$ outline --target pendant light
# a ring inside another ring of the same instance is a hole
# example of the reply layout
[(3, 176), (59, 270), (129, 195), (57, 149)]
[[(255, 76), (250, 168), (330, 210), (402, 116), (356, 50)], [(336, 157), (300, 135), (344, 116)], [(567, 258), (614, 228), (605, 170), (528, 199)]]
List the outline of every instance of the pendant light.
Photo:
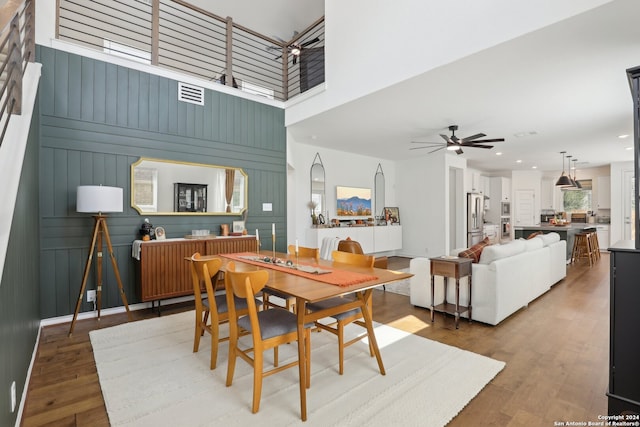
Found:
[(574, 159), (572, 160), (574, 163), (574, 173), (573, 180), (575, 183), (577, 189), (582, 189), (582, 185), (580, 183), (576, 178), (576, 168), (575, 166), (578, 159)]
[(571, 161), (572, 155), (566, 155), (567, 159), (568, 177), (570, 182), (570, 186), (566, 187), (565, 189), (569, 190), (578, 188), (576, 183), (572, 177), (571, 172)]
[(571, 186), (572, 184), (569, 178), (565, 175), (564, 166), (564, 160), (566, 151), (562, 151), (561, 154), (563, 155), (562, 166), (562, 174), (558, 180), (555, 185), (558, 186), (564, 187)]

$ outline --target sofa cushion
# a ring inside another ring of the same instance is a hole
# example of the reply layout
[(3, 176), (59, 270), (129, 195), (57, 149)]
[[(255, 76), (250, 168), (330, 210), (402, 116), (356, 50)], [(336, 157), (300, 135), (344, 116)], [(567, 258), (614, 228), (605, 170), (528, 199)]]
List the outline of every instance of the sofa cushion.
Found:
[(525, 250), (528, 251), (536, 250), (544, 247), (544, 243), (543, 243), (542, 239), (537, 239), (533, 239), (525, 240), (524, 242), (525, 246)]
[(537, 231), (533, 233), (532, 233), (525, 238), (528, 240), (533, 239), (535, 237), (539, 235), (541, 235), (544, 233), (541, 231)]
[(482, 252), (483, 252), (484, 248), (491, 244), (488, 237), (485, 237), (482, 241), (463, 251), (458, 254), (459, 257), (470, 258), (474, 263), (478, 263)]
[(481, 264), (489, 264), (494, 261), (503, 258), (509, 257), (524, 252), (526, 248), (525, 245), (525, 241), (517, 240), (504, 244), (498, 245), (492, 245), (485, 248), (482, 252), (479, 262)]
[(539, 236), (537, 238), (541, 239), (545, 247), (548, 246), (553, 243), (560, 241), (560, 236), (558, 233), (554, 232), (550, 232)]

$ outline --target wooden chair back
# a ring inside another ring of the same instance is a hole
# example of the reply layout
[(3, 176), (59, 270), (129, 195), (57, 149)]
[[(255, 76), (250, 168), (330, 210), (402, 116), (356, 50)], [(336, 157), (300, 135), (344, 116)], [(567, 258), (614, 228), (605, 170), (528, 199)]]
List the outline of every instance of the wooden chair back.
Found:
[(196, 252), (191, 256), (191, 269), (194, 291), (196, 307), (199, 305), (202, 310), (202, 291), (203, 285), (208, 298), (210, 302), (209, 303), (215, 305), (214, 293), (215, 289), (212, 280), (213, 276), (216, 276), (222, 264), (222, 260), (219, 258), (210, 258), (205, 260), (201, 259), (200, 253)]
[[(320, 253), (320, 248), (314, 248), (308, 247), (298, 246), (298, 256), (301, 258), (310, 258), (319, 259)], [(295, 245), (288, 245), (288, 253), (294, 255), (295, 255)]]
[(372, 268), (374, 264), (375, 260), (375, 256), (339, 251), (332, 251), (332, 256), (334, 263), (348, 264), (354, 266)]
[(347, 240), (341, 240), (338, 244), (337, 250), (339, 251), (360, 254), (364, 254), (363, 250), (359, 242), (349, 239), (345, 239)]

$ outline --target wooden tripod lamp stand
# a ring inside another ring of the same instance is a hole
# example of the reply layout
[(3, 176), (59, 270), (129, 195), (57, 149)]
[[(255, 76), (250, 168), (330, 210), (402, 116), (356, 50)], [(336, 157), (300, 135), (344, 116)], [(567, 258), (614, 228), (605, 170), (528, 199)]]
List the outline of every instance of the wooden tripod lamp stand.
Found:
[(69, 332), (71, 337), (82, 301), (93, 258), (94, 250), (96, 250), (96, 298), (98, 319), (100, 319), (102, 284), (102, 276), (103, 236), (104, 236), (122, 301), (126, 309), (129, 320), (131, 320), (131, 316), (112, 246), (105, 215), (103, 213), (123, 211), (123, 192), (122, 188), (115, 187), (86, 185), (77, 187), (77, 212), (94, 213), (95, 223), (90, 247), (79, 294)]

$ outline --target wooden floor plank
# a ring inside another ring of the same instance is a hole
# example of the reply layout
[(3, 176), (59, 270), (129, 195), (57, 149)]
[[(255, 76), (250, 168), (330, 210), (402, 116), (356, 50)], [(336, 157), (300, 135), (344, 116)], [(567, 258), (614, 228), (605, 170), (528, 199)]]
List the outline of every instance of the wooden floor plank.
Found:
[[(374, 294), (374, 320), (428, 338), (507, 362), (505, 369), (474, 398), (450, 424), (450, 426), (490, 426), (552, 425), (556, 421), (597, 421), (597, 416), (607, 413), (607, 399), (609, 328), (608, 310), (609, 298), (609, 255), (605, 253), (593, 267), (584, 264), (567, 266), (568, 276), (546, 293), (495, 327), (476, 322), (461, 321), (460, 328), (456, 331), (452, 317), (436, 316), (436, 322), (431, 324), (428, 310), (411, 306), (407, 296), (376, 290)], [(126, 314), (118, 314), (96, 319), (86, 319), (77, 322), (73, 336), (67, 337), (69, 324), (48, 326), (43, 328), (28, 392), (21, 426), (109, 426), (88, 334), (92, 330), (108, 327), (126, 322)], [(408, 268), (409, 258), (389, 257), (389, 269)], [(193, 308), (188, 302), (163, 309), (163, 316)], [(135, 320), (154, 317), (158, 314), (150, 310), (132, 312)]]

